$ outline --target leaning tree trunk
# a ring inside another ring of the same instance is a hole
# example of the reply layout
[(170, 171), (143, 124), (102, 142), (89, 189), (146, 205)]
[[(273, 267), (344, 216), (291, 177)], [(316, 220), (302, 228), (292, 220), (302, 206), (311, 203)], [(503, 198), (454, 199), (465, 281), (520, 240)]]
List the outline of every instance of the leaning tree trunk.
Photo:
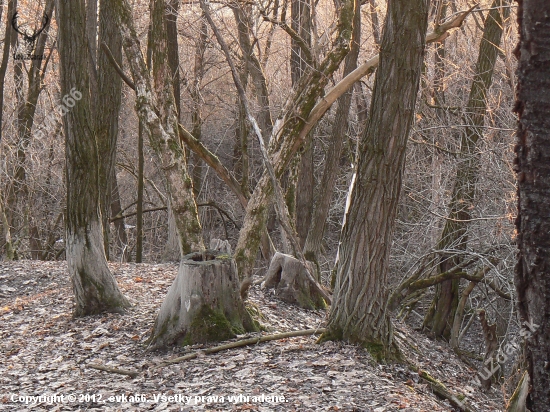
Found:
[(520, 30), (520, 41), (517, 53), (519, 62), (516, 111), (519, 117), (516, 151), (516, 166), (518, 174), (518, 217), (516, 221), (519, 253), (515, 276), (519, 313), (522, 320), (532, 325), (533, 333), (528, 337), (526, 345), (527, 370), (531, 383), (531, 389), (525, 406), (533, 412), (546, 412), (550, 410), (550, 204), (550, 104), (548, 97), (550, 93), (550, 67), (548, 63), (550, 55), (550, 2), (543, 0), (519, 0), (518, 18)]
[(176, 345), (187, 345), (227, 340), (245, 332), (257, 331), (258, 327), (249, 315), (239, 294), (239, 284), (235, 264), (229, 255), (219, 252), (209, 250), (205, 252), (189, 254), (182, 259), (177, 277), (167, 293), (155, 322), (148, 344), (153, 348), (161, 348)]
[[(300, 136), (301, 131), (306, 125), (304, 120), (308, 118), (315, 104), (322, 94), (331, 76), (337, 69), (348, 52), (352, 29), (353, 15), (359, 7), (358, 0), (348, 0), (340, 2), (339, 15), (336, 38), (333, 48), (315, 70), (309, 67), (298, 83), (294, 91), (285, 104), (281, 116), (277, 119), (268, 148), (269, 156), (278, 180), (299, 148), (303, 145), (305, 138)], [(238, 267), (239, 277), (247, 279), (252, 276), (252, 269), (265, 228), (268, 207), (273, 193), (273, 189), (268, 171), (264, 171), (247, 205), (244, 223), (240, 232), (235, 254)]]
[[(493, 72), (498, 53), (503, 31), (503, 23), (509, 16), (509, 7), (498, 7), (507, 5), (508, 0), (494, 0), (489, 13), (485, 21), (485, 25), (476, 66), (476, 74), (473, 80), (463, 122), (466, 126), (462, 135), (461, 146), (461, 156), (464, 162), (458, 167), (456, 179), (449, 207), (450, 211), (438, 245), (438, 250), (464, 250), (468, 242), (467, 223), (471, 218), (471, 210), (474, 206), (475, 185), (478, 178), (479, 164), (479, 156), (476, 152), (477, 142), (483, 135), (483, 127), (487, 103), (487, 94), (492, 82)], [(424, 321), (424, 328), (429, 329), (433, 336), (449, 338), (453, 321), (459, 302), (459, 292), (460, 279), (443, 282), (437, 289), (431, 306)], [(443, 255), (439, 267), (439, 272), (443, 273), (460, 263), (461, 255)]]
[(170, 70), (166, 63), (167, 45), (164, 15), (164, 0), (154, 0), (152, 14), (152, 41), (155, 45), (152, 51), (154, 89), (151, 83), (151, 78), (145, 63), (133, 21), (131, 8), (127, 0), (122, 0), (117, 3), (116, 12), (123, 38), (123, 46), (134, 81), (137, 98), (136, 103), (138, 115), (149, 138), (151, 146), (158, 157), (168, 188), (170, 204), (174, 215), (181, 255), (192, 251), (203, 250), (202, 230), (193, 193), (192, 181), (188, 174), (184, 150), (180, 143), (177, 117)]
[(393, 340), (392, 324), (387, 306), (388, 297), (387, 280), (389, 269), (389, 256), (405, 161), (406, 144), (413, 117), (420, 76), (425, 44), (429, 0), (390, 0), (381, 46), (379, 67), (375, 80), (368, 124), (359, 145), (357, 170), (350, 189), (341, 240), (334, 297), (325, 339), (338, 339), (360, 344), (368, 349), (376, 359), (392, 359), (400, 356), (400, 352)]
[(66, 225), (66, 251), (68, 266), (76, 302), (74, 315), (81, 316), (108, 311), (119, 311), (130, 305), (120, 291), (107, 265), (103, 244), (103, 232), (99, 201), (98, 154), (93, 128), (90, 105), (85, 24), (85, 0), (57, 0), (59, 33), (60, 77), (62, 95), (70, 96), (71, 90), (81, 92), (82, 98), (62, 117), (65, 135), (67, 200)]

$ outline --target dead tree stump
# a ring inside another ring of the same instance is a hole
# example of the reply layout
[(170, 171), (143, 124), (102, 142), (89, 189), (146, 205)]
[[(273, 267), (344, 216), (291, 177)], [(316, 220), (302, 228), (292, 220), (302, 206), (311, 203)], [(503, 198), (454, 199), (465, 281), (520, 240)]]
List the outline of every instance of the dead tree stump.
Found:
[(198, 252), (183, 256), (177, 276), (162, 304), (148, 342), (150, 348), (154, 349), (176, 345), (186, 345), (227, 340), (245, 332), (257, 331), (258, 327), (245, 308), (239, 292), (239, 283), (235, 264), (229, 255), (210, 250), (203, 253)]
[[(316, 283), (313, 277), (308, 275), (306, 269), (299, 260), (291, 256), (277, 252), (272, 259), (264, 280), (262, 283), (262, 287), (275, 289), (275, 295), (283, 301), (308, 309), (316, 309), (325, 308), (326, 304), (324, 299), (320, 292), (320, 285)], [(310, 274), (315, 273), (313, 265), (308, 261)]]

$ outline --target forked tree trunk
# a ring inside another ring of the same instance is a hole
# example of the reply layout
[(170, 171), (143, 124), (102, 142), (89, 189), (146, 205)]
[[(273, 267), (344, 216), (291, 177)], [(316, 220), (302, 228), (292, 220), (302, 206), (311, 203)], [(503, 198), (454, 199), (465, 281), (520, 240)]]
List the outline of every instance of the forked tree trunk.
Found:
[(338, 256), (336, 286), (325, 339), (343, 340), (362, 345), (377, 359), (392, 359), (400, 356), (400, 352), (393, 340), (393, 330), (387, 303), (389, 295), (387, 288), (390, 250), (405, 161), (406, 144), (413, 118), (425, 44), (429, 0), (390, 0), (382, 39), (379, 68), (376, 75), (368, 124), (359, 146), (357, 167), (348, 196), (345, 219)]
[(517, 242), (519, 251), (515, 274), (519, 314), (522, 321), (530, 324), (531, 333), (527, 335), (526, 346), (527, 371), (531, 382), (530, 392), (527, 397), (526, 407), (533, 412), (550, 412), (550, 206), (550, 102), (548, 98), (550, 94), (550, 67), (549, 63), (550, 49), (550, 2), (543, 0), (519, 0), (518, 18), (520, 31), (520, 40), (517, 52), (519, 63), (518, 71), (517, 100), (515, 110), (519, 117), (515, 160), (518, 182), (518, 216), (516, 222), (518, 235)]
[[(297, 305), (303, 308), (315, 310), (325, 308), (326, 304), (322, 296), (318, 290), (318, 285), (314, 284), (308, 275), (302, 263), (297, 259), (291, 256), (277, 252), (273, 257), (263, 283), (262, 286), (269, 289), (275, 289), (275, 296), (286, 302)], [(310, 265), (309, 270), (310, 273), (315, 273), (315, 269), (311, 262), (306, 262)]]
[(99, 200), (98, 153), (93, 128), (90, 105), (85, 24), (85, 0), (57, 0), (59, 34), (59, 50), (61, 66), (60, 82), (62, 95), (70, 95), (71, 89), (81, 92), (82, 97), (63, 118), (66, 147), (66, 174), (67, 196), (66, 233), (66, 252), (69, 272), (76, 302), (74, 316), (83, 316), (108, 311), (120, 311), (130, 304), (120, 291), (107, 265), (103, 243), (103, 231)]
[(235, 264), (229, 255), (210, 250), (203, 253), (195, 253), (187, 255), (182, 259), (177, 277), (167, 293), (155, 322), (148, 344), (153, 348), (161, 348), (176, 345), (186, 345), (227, 340), (245, 332), (258, 331), (257, 326), (247, 311), (239, 293), (239, 284)]
[[(484, 32), (481, 40), (475, 75), (472, 84), (463, 123), (467, 125), (462, 134), (461, 147), (461, 154), (463, 162), (459, 165), (451, 199), (449, 206), (450, 212), (437, 248), (441, 250), (465, 250), (468, 241), (467, 226), (474, 206), (475, 186), (478, 178), (479, 164), (479, 156), (476, 152), (478, 140), (483, 136), (483, 128), (487, 102), (487, 94), (492, 82), (493, 72), (502, 36), (504, 20), (508, 18), (510, 12), (508, 7), (501, 8), (500, 5), (506, 6), (509, 0), (494, 0), (485, 22)], [(436, 288), (436, 292), (431, 306), (424, 321), (424, 328), (428, 329), (434, 337), (444, 337), (449, 339), (453, 321), (458, 306), (460, 279), (444, 282)], [(443, 255), (439, 267), (439, 272), (443, 273), (460, 263), (461, 255)]]

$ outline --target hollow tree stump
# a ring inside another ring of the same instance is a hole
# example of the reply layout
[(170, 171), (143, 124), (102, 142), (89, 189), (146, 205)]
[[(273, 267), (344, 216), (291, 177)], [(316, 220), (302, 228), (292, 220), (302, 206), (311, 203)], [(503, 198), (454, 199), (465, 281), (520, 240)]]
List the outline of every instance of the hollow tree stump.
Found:
[(150, 337), (148, 341), (149, 347), (153, 349), (171, 346), (221, 341), (229, 339), (246, 332), (257, 331), (258, 327), (245, 308), (239, 292), (239, 283), (235, 264), (229, 255), (210, 250), (203, 253), (197, 252), (184, 256), (181, 262), (177, 277), (171, 286), (161, 306)]
[[(275, 289), (275, 295), (283, 301), (308, 309), (318, 309), (326, 307), (326, 303), (320, 292), (320, 285), (316, 284), (314, 279), (308, 275), (306, 269), (299, 260), (291, 256), (277, 252), (272, 259), (264, 280), (262, 283), (262, 287)], [(314, 268), (312, 263), (306, 262), (310, 265), (309, 269), (310, 273), (314, 273)]]

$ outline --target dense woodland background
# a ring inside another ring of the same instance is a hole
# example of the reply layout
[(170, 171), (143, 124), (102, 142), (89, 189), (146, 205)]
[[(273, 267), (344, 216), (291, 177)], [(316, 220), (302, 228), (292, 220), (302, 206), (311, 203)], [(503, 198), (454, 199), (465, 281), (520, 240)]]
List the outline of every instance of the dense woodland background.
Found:
[[(513, 167), (516, 119), (513, 113), (516, 61), (512, 53), (517, 43), (516, 7), (506, 0), (480, 1), (474, 9), (473, 1), (429, 1), (428, 32), (437, 32), (447, 22), (466, 17), (460, 26), (429, 40), (424, 55), (415, 112), (406, 147), (406, 158), (389, 259), (390, 306), (399, 321), (406, 320), (432, 337), (446, 339), (467, 362), (477, 365), (518, 334), (521, 328), (515, 309), (514, 268), (517, 254), (514, 220), (517, 213), (516, 179)], [(169, 0), (164, 18), (167, 43), (165, 67), (171, 77), (179, 123), (217, 157), (242, 193), (251, 194), (261, 178), (265, 165), (254, 129), (250, 123), (234, 76), (237, 72), (251, 113), (257, 120), (266, 142), (293, 91), (305, 86), (311, 69), (337, 48), (338, 13), (346, 2), (325, 0), (212, 1), (202, 8), (198, 1)], [(3, 46), (0, 74), (1, 131), (0, 152), (0, 247), (4, 260), (65, 260), (67, 184), (63, 103), (67, 103), (60, 80), (59, 23), (53, 0), (0, 0)], [(107, 259), (113, 262), (167, 262), (180, 260), (180, 247), (164, 171), (136, 113), (137, 79), (120, 44), (105, 44), (109, 32), (102, 32), (104, 15), (97, 0), (86, 1), (89, 91), (75, 89), (90, 96), (97, 129), (108, 123), (116, 144), (114, 168), (104, 178), (107, 206), (103, 205)], [(375, 65), (330, 108), (311, 131), (312, 138), (280, 178), (286, 204), (306, 258), (314, 263), (326, 291), (335, 285), (335, 263), (350, 184), (357, 167), (359, 143), (367, 126), (376, 70)], [(220, 177), (220, 172), (208, 167), (198, 153), (186, 146), (185, 155), (206, 246), (213, 239), (226, 239), (235, 251), (245, 217), (242, 199)], [(326, 81), (326, 91), (338, 84), (343, 77), (378, 53), (386, 19), (386, 0), (362, 0), (353, 35), (359, 42)], [(155, 1), (130, 1), (136, 33), (155, 81), (158, 74), (152, 19)], [(272, 206), (266, 226), (277, 251), (297, 255)], [(501, 365), (509, 389), (519, 380), (517, 355)], [(110, 78), (122, 88), (101, 101), (93, 98), (98, 82), (108, 84)], [(264, 275), (270, 263), (265, 248), (258, 254), (253, 271), (254, 280)], [(44, 60), (16, 60), (12, 54), (31, 46)], [(44, 31), (29, 41), (43, 24), (47, 23)], [(99, 149), (99, 158), (112, 155)], [(227, 56), (235, 65), (233, 74)], [(50, 20), (42, 20), (45, 9)]]

